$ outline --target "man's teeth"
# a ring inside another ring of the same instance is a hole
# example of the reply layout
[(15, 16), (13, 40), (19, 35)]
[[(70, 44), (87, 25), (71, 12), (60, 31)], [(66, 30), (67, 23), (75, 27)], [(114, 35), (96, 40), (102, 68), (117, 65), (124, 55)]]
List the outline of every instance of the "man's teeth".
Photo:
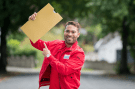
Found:
[(68, 38), (66, 39), (70, 39), (72, 38)]

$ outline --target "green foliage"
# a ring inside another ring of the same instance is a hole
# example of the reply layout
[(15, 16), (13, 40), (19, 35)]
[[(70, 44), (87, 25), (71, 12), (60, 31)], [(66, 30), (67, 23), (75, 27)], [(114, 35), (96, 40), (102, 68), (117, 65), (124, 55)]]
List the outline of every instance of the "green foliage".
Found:
[(53, 2), (51, 3), (54, 8), (55, 8), (55, 12), (58, 13), (56, 12), (61, 13), (63, 10), (62, 5), (55, 1), (51, 1)]
[(8, 52), (7, 51), (8, 55), (8, 56), (13, 55), (15, 55), (15, 53), (17, 50), (18, 48), (19, 50), (19, 46), (20, 42), (17, 40), (11, 39), (7, 42), (7, 46)]
[(94, 50), (94, 49), (93, 45), (88, 44), (82, 45), (84, 44), (80, 45), (81, 47), (81, 49), (82, 47), (85, 52), (86, 53), (95, 51)]
[(128, 34), (130, 34), (128, 38), (128, 42), (130, 46), (130, 51), (131, 55), (134, 59), (134, 63), (135, 61), (135, 54), (134, 56), (135, 52), (135, 22), (132, 22), (130, 26), (130, 33)]
[(20, 56), (24, 55), (28, 57), (30, 56), (34, 56), (35, 60), (37, 56), (37, 52), (35, 51), (36, 50), (31, 47), (32, 46), (26, 45), (24, 45), (23, 48), (21, 48), (17, 50), (16, 50), (14, 54), (16, 55), (14, 56), (19, 55)]
[(100, 34), (102, 30), (101, 27), (101, 26), (99, 23), (98, 25), (94, 25), (85, 27), (86, 31), (87, 31), (87, 35), (80, 34), (80, 38), (79, 36), (78, 41), (80, 41), (84, 43), (85, 44), (94, 45), (94, 37), (98, 39), (97, 40), (102, 37), (102, 34)]
[(25, 45), (21, 48), (20, 46), (22, 39), (23, 41), (26, 36), (24, 33), (20, 32), (15, 32), (13, 33), (8, 35), (7, 40), (7, 46), (8, 56), (14, 55), (15, 56), (19, 55), (20, 56), (24, 55), (27, 56), (27, 57), (33, 55), (36, 59), (36, 51), (31, 47), (27, 45)]
[(16, 33), (9, 34), (7, 40), (14, 39), (19, 41), (23, 41), (26, 36), (23, 32), (14, 32)]
[(114, 71), (118, 74), (120, 74), (119, 67), (120, 69), (119, 65), (120, 67), (120, 61), (118, 61), (115, 66), (114, 69)]
[(93, 36), (97, 37), (98, 39), (102, 37), (101, 30), (102, 32), (101, 24), (97, 24), (97, 25), (88, 26), (84, 29), (86, 29), (88, 33), (87, 37), (85, 38), (90, 38), (88, 36), (90, 36), (90, 34)]
[(128, 7), (129, 9), (129, 4), (131, 0), (126, 0), (122, 1), (118, 0), (112, 0), (114, 1), (110, 0), (91, 0), (88, 4), (87, 2), (87, 7), (93, 8), (93, 10), (92, 15), (93, 13), (95, 18), (96, 17), (94, 21), (97, 20), (95, 21), (99, 21), (96, 23), (100, 23), (102, 28), (102, 33), (100, 33), (104, 35), (102, 36), (104, 36), (110, 32), (113, 32), (117, 30), (117, 31), (121, 31), (122, 22), (124, 17), (124, 16), (128, 16), (129, 14)]
[[(135, 24), (134, 26), (135, 20), (135, 10), (134, 12), (135, 8), (135, 0), (90, 0), (89, 3), (86, 4), (86, 6), (93, 9), (93, 10), (91, 14), (97, 18), (95, 18), (93, 19), (97, 20), (97, 24), (100, 23), (102, 28), (101, 34), (103, 35), (101, 36), (104, 36), (111, 32), (118, 31), (121, 35), (122, 40), (124, 44), (123, 45), (123, 49), (126, 50), (126, 45), (127, 47), (126, 42), (130, 48), (131, 53), (134, 58), (135, 58), (133, 55), (135, 54), (134, 47), (135, 47), (135, 43), (134, 41), (135, 35), (132, 34), (135, 34)], [(123, 58), (121, 63), (119, 67), (120, 67), (121, 71), (126, 72), (124, 73), (128, 72), (127, 67), (125, 64), (126, 64), (126, 56), (125, 58), (123, 54), (122, 57), (123, 55), (122, 59)], [(123, 32), (126, 31), (128, 32)], [(128, 42), (125, 41), (127, 40)]]
[(37, 58), (36, 56), (37, 62), (37, 67), (41, 67), (44, 59), (44, 57), (42, 53), (42, 51), (36, 50), (37, 54)]
[(24, 45), (23, 48), (20, 48), (19, 44), (20, 46), (20, 42), (19, 41), (14, 39), (10, 39), (7, 43), (7, 46), (8, 56), (12, 56), (11, 55), (15, 56), (19, 55), (20, 56), (24, 55), (28, 57), (32, 55), (36, 58), (34, 59), (36, 59), (37, 52), (35, 51), (36, 50), (31, 47), (32, 46)]
[(78, 39), (79, 42), (84, 42), (84, 40), (86, 36), (82, 34), (81, 33)]
[[(41, 1), (33, 0), (21, 0), (23, 1), (17, 0), (1, 0), (0, 3), (0, 10), (2, 13), (0, 15), (0, 26), (4, 27), (2, 26), (6, 25), (3, 23), (6, 21), (10, 24), (6, 24), (8, 25), (8, 30), (6, 31), (11, 30), (11, 32), (15, 32), (18, 28), (18, 27), (22, 25), (27, 21), (29, 16), (35, 12), (37, 12), (41, 9), (48, 3), (49, 3), (55, 8), (56, 12), (60, 13), (64, 19), (63, 20), (63, 21), (69, 18), (81, 17), (87, 15), (87, 12), (90, 10), (84, 5), (89, 1), (85, 0), (80, 0), (76, 2), (75, 0), (62, 1), (56, 0), (49, 1), (45, 0), (39, 0)], [(8, 20), (5, 20), (6, 19)]]

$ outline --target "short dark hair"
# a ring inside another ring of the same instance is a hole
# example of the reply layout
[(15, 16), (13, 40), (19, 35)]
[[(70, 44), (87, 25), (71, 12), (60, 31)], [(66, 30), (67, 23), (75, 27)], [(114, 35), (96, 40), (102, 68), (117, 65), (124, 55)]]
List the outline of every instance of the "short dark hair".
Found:
[(65, 25), (65, 29), (67, 25), (73, 25), (78, 28), (78, 33), (80, 31), (81, 27), (79, 23), (74, 21), (68, 21)]

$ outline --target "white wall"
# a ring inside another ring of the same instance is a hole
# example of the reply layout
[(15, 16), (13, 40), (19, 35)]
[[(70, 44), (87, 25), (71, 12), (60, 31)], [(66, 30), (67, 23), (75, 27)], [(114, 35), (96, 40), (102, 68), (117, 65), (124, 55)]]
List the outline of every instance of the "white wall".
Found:
[(98, 51), (98, 53), (99, 61), (104, 60), (108, 62), (109, 63), (115, 63), (116, 62), (116, 58), (117, 54), (116, 55), (116, 50), (121, 49), (122, 49), (122, 44), (121, 37), (119, 36), (117, 36), (111, 40), (106, 44), (100, 47)]

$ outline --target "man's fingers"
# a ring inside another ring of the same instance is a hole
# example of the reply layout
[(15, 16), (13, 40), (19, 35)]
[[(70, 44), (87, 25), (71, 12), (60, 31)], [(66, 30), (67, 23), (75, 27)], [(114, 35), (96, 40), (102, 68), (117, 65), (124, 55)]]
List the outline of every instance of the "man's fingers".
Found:
[(36, 18), (37, 14), (38, 13), (34, 12), (34, 21)]
[(31, 15), (29, 18), (29, 20), (33, 20), (33, 16)]
[(35, 18), (34, 13), (32, 16), (32, 20), (36, 19)]
[(31, 15), (30, 18), (31, 20), (35, 20), (36, 18), (36, 13), (35, 13)]
[(43, 48), (43, 50), (46, 50), (46, 48)]
[(43, 51), (48, 49), (45, 43), (44, 44), (45, 48), (43, 48)]
[(34, 12), (34, 15), (37, 16), (37, 14), (38, 13)]
[(34, 12), (35, 13), (28, 17), (30, 18), (27, 20), (35, 20), (37, 15), (37, 14), (38, 13)]
[(47, 47), (45, 43), (44, 44), (44, 45), (47, 50)]
[(32, 19), (31, 18), (31, 16), (29, 16), (28, 20)]

